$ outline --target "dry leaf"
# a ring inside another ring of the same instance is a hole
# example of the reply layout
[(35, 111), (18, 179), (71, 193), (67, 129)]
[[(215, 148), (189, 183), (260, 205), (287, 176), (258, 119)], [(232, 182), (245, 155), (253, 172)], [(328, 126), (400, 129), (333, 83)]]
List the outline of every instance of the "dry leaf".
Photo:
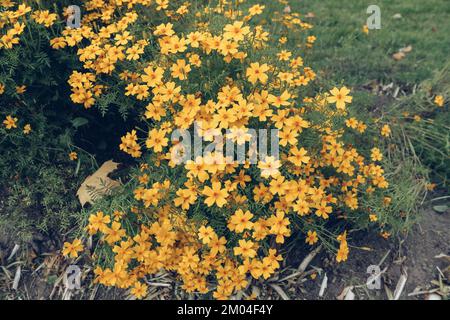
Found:
[(412, 47), (411, 45), (407, 45), (409, 46), (399, 49), (399, 51), (392, 56), (394, 60), (399, 61), (405, 58), (406, 54), (411, 52), (413, 48)]
[(352, 290), (353, 290), (354, 287), (352, 286), (347, 286), (349, 287), (345, 287), (339, 296), (337, 296), (337, 299), (340, 300), (353, 300), (355, 299), (355, 295)]
[(412, 51), (412, 46), (410, 45), (406, 47), (400, 49), (399, 52), (408, 53)]
[(397, 13), (393, 15), (393, 18), (396, 19), (401, 19), (402, 17), (403, 16), (399, 13)]
[(442, 297), (439, 295), (435, 293), (431, 293), (425, 296), (425, 300), (442, 300)]
[(305, 16), (307, 18), (314, 18), (315, 16), (316, 15), (312, 12), (308, 12)]
[(88, 203), (92, 204), (95, 200), (104, 195), (109, 193), (112, 189), (120, 185), (118, 181), (110, 179), (107, 175), (117, 169), (118, 164), (110, 160), (102, 164), (102, 166), (92, 175), (87, 177), (78, 190), (77, 195), (82, 206)]
[(401, 60), (406, 56), (405, 53), (401, 52), (396, 52), (398, 53), (393, 54), (393, 56), (392, 56), (394, 60), (399, 61)]

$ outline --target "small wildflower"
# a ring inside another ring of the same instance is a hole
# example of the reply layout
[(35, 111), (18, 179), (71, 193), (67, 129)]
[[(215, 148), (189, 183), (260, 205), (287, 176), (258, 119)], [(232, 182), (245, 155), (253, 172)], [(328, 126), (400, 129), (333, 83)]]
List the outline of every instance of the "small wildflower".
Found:
[(444, 106), (444, 97), (441, 95), (437, 95), (434, 100), (434, 102), (437, 106), (442, 107)]
[(72, 162), (73, 161), (77, 160), (78, 156), (79, 155), (75, 152), (70, 152), (69, 154), (69, 158)]
[(26, 124), (23, 129), (23, 133), (27, 135), (31, 132), (32, 129), (30, 124)]
[(311, 231), (310, 229), (307, 233), (307, 236), (305, 242), (311, 245), (315, 244), (318, 240), (318, 239), (316, 231)]
[(80, 239), (75, 239), (72, 243), (66, 242), (64, 243), (64, 247), (62, 252), (64, 256), (68, 256), (72, 258), (77, 258), (80, 251), (81, 252), (83, 250), (83, 246)]
[(18, 118), (8, 115), (3, 122), (3, 123), (7, 129), (17, 128), (17, 124)]

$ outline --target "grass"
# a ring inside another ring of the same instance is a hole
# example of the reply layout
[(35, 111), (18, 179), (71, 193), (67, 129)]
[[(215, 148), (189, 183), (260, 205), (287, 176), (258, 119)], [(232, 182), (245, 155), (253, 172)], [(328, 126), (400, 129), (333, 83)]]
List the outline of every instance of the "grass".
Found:
[[(307, 0), (299, 2), (292, 2), (292, 10), (302, 13), (307, 21), (315, 26), (309, 33), (318, 37), (314, 47), (306, 55), (306, 63), (318, 72), (318, 86), (325, 90), (334, 85), (345, 85), (353, 88), (354, 102), (360, 114), (370, 111), (376, 116), (385, 116), (389, 119), (403, 118), (401, 125), (402, 135), (407, 134), (408, 143), (401, 142), (411, 155), (417, 156), (432, 174), (433, 179), (445, 187), (450, 174), (449, 169), (449, 128), (446, 124), (450, 120), (450, 116), (446, 108), (438, 110), (432, 101), (432, 96), (438, 93), (448, 97), (450, 93), (450, 60), (448, 56), (450, 45), (447, 34), (450, 29), (450, 7), (446, 0), (436, 0), (382, 1), (370, 2), (358, 0), (344, 2), (331, 0)], [(363, 28), (369, 15), (365, 11), (370, 4), (377, 4), (381, 10), (381, 30), (371, 30), (365, 35)], [(400, 49), (412, 45), (412, 51), (399, 61), (393, 60), (392, 55)], [(417, 114), (425, 120), (413, 124), (401, 115), (407, 111), (410, 118)], [(381, 85), (385, 85), (394, 83), (390, 92), (380, 92)], [(398, 86), (400, 94), (394, 99), (392, 95)], [(398, 13), (402, 18), (394, 18)]]
[[(441, 70), (449, 61), (450, 43), (448, 39), (448, 30), (450, 30), (450, 7), (447, 0), (432, 0), (428, 1), (414, 0), (390, 1), (364, 1), (360, 0), (346, 1), (322, 0), (306, 0), (292, 2), (293, 10), (306, 14), (310, 12), (314, 13), (315, 18), (305, 18), (315, 26), (310, 32), (317, 37), (316, 45), (308, 57), (308, 61), (314, 69), (323, 71), (322, 76), (337, 84), (343, 80), (347, 86), (360, 86), (374, 80), (381, 81), (387, 83), (393, 82), (405, 85), (419, 83), (431, 77), (436, 70)], [(370, 4), (377, 4), (381, 10), (381, 30), (370, 30), (368, 36), (361, 31), (369, 15), (365, 11)], [(402, 61), (395, 61), (391, 56), (400, 49), (409, 45), (414, 49)], [(394, 14), (402, 14), (400, 19), (393, 18)]]

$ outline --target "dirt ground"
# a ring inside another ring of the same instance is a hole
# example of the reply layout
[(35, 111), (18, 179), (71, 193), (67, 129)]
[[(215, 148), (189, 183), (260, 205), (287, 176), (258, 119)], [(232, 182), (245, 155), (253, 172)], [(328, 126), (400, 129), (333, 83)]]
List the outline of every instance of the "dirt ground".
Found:
[[(372, 234), (367, 236), (352, 235), (352, 246), (348, 259), (345, 263), (337, 264), (326, 254), (319, 254), (309, 265), (324, 269), (314, 280), (310, 278), (303, 283), (296, 285), (294, 293), (292, 287), (287, 289), (299, 299), (337, 299), (346, 287), (353, 286), (354, 299), (389, 299), (389, 293), (393, 294), (401, 275), (405, 274), (407, 278), (406, 285), (399, 299), (426, 299), (428, 294), (408, 295), (413, 292), (428, 291), (437, 288), (437, 284), (431, 282), (439, 279), (440, 269), (444, 275), (448, 284), (450, 280), (450, 260), (435, 257), (441, 254), (450, 255), (450, 213), (437, 213), (431, 209), (423, 211), (423, 217), (421, 223), (415, 226), (411, 232), (403, 238), (386, 240), (377, 235)], [(381, 277), (381, 289), (375, 289), (369, 290), (366, 285), (368, 277), (367, 268), (371, 265), (377, 265), (381, 262), (380, 269), (385, 271)], [(328, 279), (326, 289), (322, 297), (318, 296), (325, 272)]]

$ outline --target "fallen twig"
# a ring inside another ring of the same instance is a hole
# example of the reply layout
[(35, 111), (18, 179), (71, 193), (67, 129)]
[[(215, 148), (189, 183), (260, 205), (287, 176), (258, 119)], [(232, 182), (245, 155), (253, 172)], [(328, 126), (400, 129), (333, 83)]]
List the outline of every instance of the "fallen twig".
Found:
[(322, 249), (322, 245), (320, 245), (311, 252), (305, 257), (301, 263), (298, 268), (298, 272), (303, 273), (306, 269), (310, 263), (314, 258), (320, 251)]
[(398, 300), (400, 297), (403, 291), (407, 280), (407, 276), (404, 274), (403, 273), (400, 277), (395, 290), (394, 293), (393, 300)]
[(325, 291), (327, 287), (328, 278), (326, 273), (325, 273), (321, 286), (319, 293), (319, 297), (323, 297)]
[(11, 253), (7, 259), (7, 261), (10, 261), (14, 256), (16, 254), (20, 247), (20, 245), (16, 244), (15, 245), (12, 251), (11, 252)]
[(387, 252), (382, 258), (378, 264), (378, 267), (382, 267), (381, 266), (386, 259), (389, 255), (391, 251), (391, 250), (390, 248)]
[(414, 296), (426, 294), (434, 293), (440, 290), (438, 289), (440, 288), (435, 288), (435, 289), (424, 291), (418, 291), (414, 292), (414, 291), (408, 294), (408, 296)]
[(299, 276), (303, 276), (302, 278), (309, 275), (314, 273), (317, 272), (316, 270), (312, 269), (313, 270), (309, 270), (306, 272), (296, 272), (283, 278), (278, 280), (278, 282), (282, 282), (296, 277)]
[(275, 284), (270, 284), (271, 287), (280, 295), (283, 300), (290, 300), (289, 296), (283, 291), (279, 285)]
[(18, 288), (19, 283), (21, 276), (21, 266), (19, 265), (16, 270), (15, 276), (14, 279), (12, 288), (13, 290), (17, 290)]

